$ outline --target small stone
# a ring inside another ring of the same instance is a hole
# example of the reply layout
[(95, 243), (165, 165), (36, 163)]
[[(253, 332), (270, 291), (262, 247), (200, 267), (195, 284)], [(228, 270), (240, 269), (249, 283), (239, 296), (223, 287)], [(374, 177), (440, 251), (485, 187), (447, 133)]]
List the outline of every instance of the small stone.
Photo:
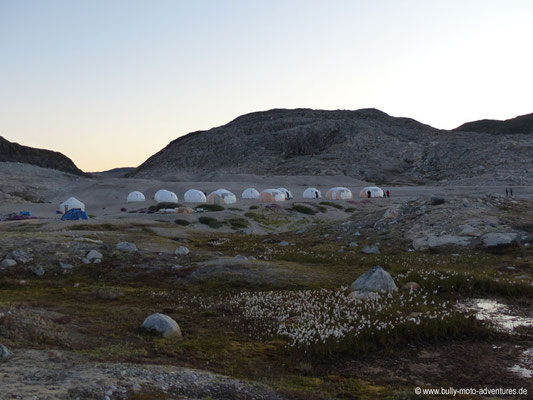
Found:
[(280, 246), (287, 246), (290, 244), (286, 241), (282, 241), (277, 244)]
[(87, 258), (83, 258), (82, 261), (83, 264), (90, 264), (90, 262)]
[(93, 262), (93, 264), (100, 264), (102, 261), (102, 259), (94, 259)]
[(122, 241), (124, 242), (120, 242), (116, 245), (116, 249), (120, 251), (127, 252), (137, 252), (138, 249), (137, 248), (135, 244), (128, 242)]
[(358, 244), (355, 242), (350, 242), (349, 246), (352, 247), (358, 247)]
[(242, 255), (236, 255), (234, 258), (237, 260), (247, 260), (247, 257)]
[(17, 265), (17, 262), (14, 260), (9, 258), (5, 258), (0, 264), (0, 267), (4, 267), (6, 268), (11, 267)]
[(403, 290), (419, 290), (421, 287), (418, 283), (414, 282), (407, 282), (400, 288)]
[(190, 252), (188, 248), (184, 246), (181, 246), (177, 248), (174, 253), (176, 254), (174, 255), (188, 255)]
[(1, 358), (5, 359), (10, 357), (13, 355), (11, 351), (6, 347), (4, 345), (0, 344), (0, 358)]
[(440, 205), (445, 203), (445, 199), (443, 197), (433, 196), (430, 199), (431, 206), (432, 205)]
[(366, 245), (368, 246), (364, 246), (361, 250), (362, 253), (367, 254), (380, 254), (380, 251), (378, 246), (374, 245)]
[(78, 288), (80, 286), (79, 283), (75, 283), (73, 286), (74, 288)]
[(39, 277), (41, 277), (45, 274), (45, 270), (40, 266), (36, 266), (32, 268), (31, 271), (33, 274)]
[(86, 259), (90, 262), (91, 262), (96, 259), (102, 259), (103, 257), (102, 253), (98, 252), (99, 251), (92, 249), (94, 250), (89, 251), (87, 255), (86, 254)]
[(72, 264), (64, 263), (60, 261), (59, 262), (60, 267), (64, 270), (71, 270), (73, 269), (73, 265)]

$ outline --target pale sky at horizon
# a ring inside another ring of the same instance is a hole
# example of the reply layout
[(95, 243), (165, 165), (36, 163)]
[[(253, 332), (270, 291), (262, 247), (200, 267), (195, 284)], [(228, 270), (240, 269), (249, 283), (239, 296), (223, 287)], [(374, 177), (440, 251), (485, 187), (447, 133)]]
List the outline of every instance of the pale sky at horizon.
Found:
[(271, 0), (267, 1), (76, 0), (0, 0), (0, 136), (25, 145), (59, 151), (70, 157), (82, 170), (91, 171), (138, 165), (180, 135), (224, 124), (242, 114), (274, 108), (356, 109), (374, 107), (394, 116), (409, 117), (438, 128), (451, 129), (465, 122), (484, 118), (505, 119), (533, 112), (533, 1), (432, 0), (322, 1)]

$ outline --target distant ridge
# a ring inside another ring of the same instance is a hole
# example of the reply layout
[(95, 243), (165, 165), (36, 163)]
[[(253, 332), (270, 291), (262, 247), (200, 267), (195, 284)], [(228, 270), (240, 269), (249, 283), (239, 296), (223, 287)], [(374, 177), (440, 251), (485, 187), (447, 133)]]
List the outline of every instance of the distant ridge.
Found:
[(454, 129), (455, 131), (480, 132), (498, 134), (533, 134), (533, 113), (532, 113), (505, 120), (497, 120), (485, 119), (466, 123)]
[[(477, 180), (482, 174), (488, 182), (529, 182), (533, 180), (533, 135), (517, 134), (507, 137), (476, 131), (478, 127), (466, 124), (459, 130), (440, 130), (409, 118), (393, 117), (377, 109), (346, 110), (274, 109), (239, 116), (227, 124), (205, 131), (193, 132), (177, 138), (125, 176), (144, 178), (163, 178), (171, 180), (210, 179), (231, 174), (272, 175), (320, 175), (325, 176), (342, 175), (366, 181), (381, 183), (419, 184), (436, 182)], [(512, 132), (524, 130), (531, 115), (517, 118), (521, 127), (513, 127)], [(466, 133), (461, 130), (466, 126), (475, 131)]]
[(39, 149), (21, 145), (17, 143), (11, 142), (0, 136), (0, 162), (15, 162), (29, 164), (45, 168), (53, 169), (81, 176), (86, 176), (86, 174), (78, 168), (71, 159), (61, 153), (43, 149)]

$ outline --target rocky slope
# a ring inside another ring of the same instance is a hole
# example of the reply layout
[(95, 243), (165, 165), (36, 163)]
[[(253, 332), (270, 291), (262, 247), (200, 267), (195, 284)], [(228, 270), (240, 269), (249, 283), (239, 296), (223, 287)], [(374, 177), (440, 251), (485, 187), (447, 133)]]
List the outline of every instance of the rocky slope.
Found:
[(11, 142), (0, 136), (0, 162), (11, 162), (31, 164), (39, 167), (53, 169), (77, 175), (84, 176), (84, 172), (77, 168), (71, 159), (58, 152), (24, 146), (17, 143)]
[(328, 111), (305, 109), (277, 109), (244, 115), (223, 126), (206, 131), (194, 132), (178, 138), (150, 158), (129, 175), (148, 178), (157, 176), (174, 179), (188, 179), (193, 176), (212, 179), (218, 175), (230, 174), (285, 175), (345, 175), (359, 179), (381, 183), (418, 183), (460, 181), (475, 179), (522, 184), (533, 181), (531, 166), (533, 159), (533, 136), (525, 134), (495, 136), (487, 133), (438, 130), (408, 118), (395, 118), (375, 109), (365, 109), (354, 111)]
[(533, 134), (533, 113), (502, 121), (486, 119), (466, 123), (453, 130), (457, 131), (476, 132), (481, 132), (499, 134)]

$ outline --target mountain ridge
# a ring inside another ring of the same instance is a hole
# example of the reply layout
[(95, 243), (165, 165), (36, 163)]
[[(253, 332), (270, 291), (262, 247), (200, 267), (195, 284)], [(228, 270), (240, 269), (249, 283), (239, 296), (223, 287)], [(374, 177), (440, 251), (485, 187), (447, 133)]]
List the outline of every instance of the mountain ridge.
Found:
[(196, 131), (177, 138), (149, 158), (127, 176), (134, 177), (167, 176), (179, 179), (226, 174), (285, 175), (344, 175), (367, 181), (390, 183), (427, 183), (439, 181), (469, 179), (488, 173), (499, 179), (511, 176), (520, 180), (531, 178), (527, 163), (533, 160), (528, 151), (533, 146), (532, 137), (518, 134), (511, 139), (500, 136), (499, 154), (494, 153), (494, 136), (486, 133), (472, 132), (466, 136), (463, 131), (438, 129), (409, 118), (393, 117), (377, 109), (345, 110), (316, 110), (300, 108), (296, 109), (275, 109), (242, 115), (224, 125), (204, 131)]
[(53, 169), (81, 176), (86, 176), (86, 174), (77, 167), (72, 160), (60, 152), (21, 145), (15, 142), (10, 142), (2, 136), (0, 136), (0, 162), (16, 162), (34, 165), (39, 167)]

